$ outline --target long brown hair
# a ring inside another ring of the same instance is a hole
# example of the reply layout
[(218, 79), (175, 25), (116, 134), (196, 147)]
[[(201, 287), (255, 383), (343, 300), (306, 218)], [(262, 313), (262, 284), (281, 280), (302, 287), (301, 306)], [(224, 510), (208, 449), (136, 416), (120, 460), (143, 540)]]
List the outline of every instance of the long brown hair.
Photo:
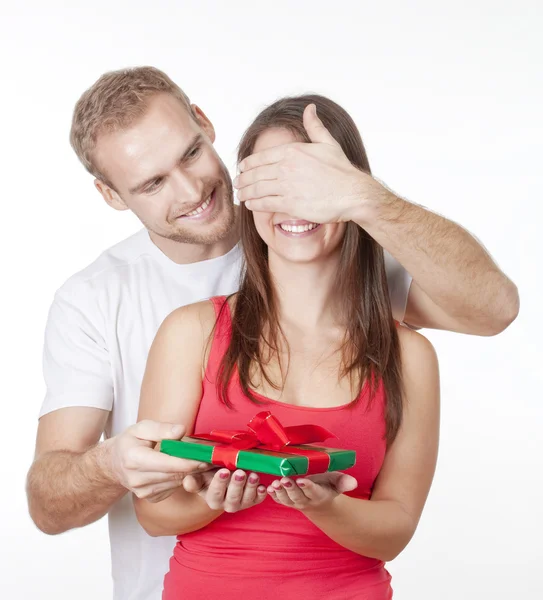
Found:
[[(382, 379), (386, 392), (386, 437), (388, 444), (394, 440), (402, 420), (402, 385), (399, 340), (392, 314), (386, 278), (383, 250), (363, 229), (353, 222), (348, 222), (343, 240), (336, 284), (338, 308), (346, 327), (339, 377), (347, 377), (358, 382), (357, 400), (365, 381), (370, 387), (370, 402), (374, 395), (378, 384)], [(262, 404), (252, 392), (251, 368), (256, 366), (268, 384), (276, 389), (283, 388), (270, 380), (265, 366), (274, 356), (278, 359), (284, 384), (285, 377), (279, 357), (279, 346), (284, 343), (288, 347), (278, 320), (277, 300), (268, 265), (268, 248), (258, 233), (251, 212), (242, 205), (240, 211), (241, 241), (244, 253), (244, 269), (233, 316), (231, 341), (219, 367), (217, 383), (220, 400), (229, 406), (228, 391), (229, 383), (237, 368), (240, 384), (245, 395), (256, 404)], [(252, 154), (257, 138), (268, 128), (281, 128), (291, 131), (301, 142), (311, 142), (303, 125), (303, 113), (306, 106), (313, 102), (316, 106), (318, 115), (324, 125), (341, 146), (348, 159), (358, 169), (371, 173), (369, 164), (359, 131), (349, 114), (336, 103), (322, 96), (313, 94), (280, 99), (261, 112), (243, 135), (238, 151), (238, 162)]]

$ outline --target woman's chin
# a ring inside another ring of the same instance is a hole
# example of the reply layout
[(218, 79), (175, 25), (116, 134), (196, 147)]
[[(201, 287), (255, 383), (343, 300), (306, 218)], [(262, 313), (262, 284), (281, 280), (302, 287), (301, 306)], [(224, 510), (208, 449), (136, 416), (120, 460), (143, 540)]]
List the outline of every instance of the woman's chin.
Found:
[(327, 260), (327, 254), (322, 251), (315, 251), (315, 249), (306, 248), (288, 249), (288, 251), (276, 249), (270, 249), (283, 263), (292, 263), (293, 265), (302, 264), (309, 264), (321, 262)]

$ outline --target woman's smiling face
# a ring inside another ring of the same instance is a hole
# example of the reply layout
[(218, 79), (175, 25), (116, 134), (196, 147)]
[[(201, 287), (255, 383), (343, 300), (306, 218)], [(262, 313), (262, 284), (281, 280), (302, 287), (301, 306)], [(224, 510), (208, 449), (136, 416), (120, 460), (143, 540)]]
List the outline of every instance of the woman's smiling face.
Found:
[[(311, 262), (330, 256), (340, 246), (345, 233), (346, 223), (339, 223), (319, 224), (297, 219), (295, 215), (291, 215), (284, 213), (255, 212), (253, 214), (255, 226), (260, 236), (268, 247), (269, 251), (288, 261), (301, 263), (306, 262)], [(255, 153), (277, 146), (299, 141), (291, 131), (281, 128), (272, 128), (263, 132), (257, 139), (253, 151)]]

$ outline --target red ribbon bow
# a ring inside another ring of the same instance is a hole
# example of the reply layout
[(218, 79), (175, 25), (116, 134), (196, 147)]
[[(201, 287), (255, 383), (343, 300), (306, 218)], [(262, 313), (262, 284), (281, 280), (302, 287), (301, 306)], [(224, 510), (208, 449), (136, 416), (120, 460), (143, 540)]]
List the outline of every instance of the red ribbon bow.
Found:
[(290, 445), (306, 444), (322, 442), (331, 437), (337, 437), (332, 433), (321, 426), (309, 424), (298, 426), (283, 427), (277, 418), (268, 411), (259, 412), (249, 423), (247, 431), (233, 430), (214, 430), (207, 434), (194, 434), (193, 437), (229, 444), (225, 446), (218, 446), (214, 448), (212, 460), (213, 464), (222, 465), (231, 470), (235, 470), (237, 466), (237, 458), (240, 450), (246, 450), (256, 448), (295, 455), (307, 456), (309, 462), (307, 474), (325, 472), (328, 468), (330, 461), (329, 456), (325, 451), (291, 448)]

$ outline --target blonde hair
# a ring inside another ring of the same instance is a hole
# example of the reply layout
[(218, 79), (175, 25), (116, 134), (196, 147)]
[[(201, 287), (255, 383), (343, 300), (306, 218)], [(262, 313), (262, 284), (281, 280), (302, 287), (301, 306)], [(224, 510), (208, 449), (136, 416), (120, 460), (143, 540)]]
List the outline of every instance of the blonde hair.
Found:
[(70, 133), (70, 143), (79, 159), (89, 173), (113, 187), (107, 180), (96, 164), (93, 154), (98, 136), (103, 133), (127, 128), (144, 115), (150, 98), (161, 93), (167, 93), (178, 99), (193, 118), (195, 118), (188, 96), (163, 72), (153, 67), (145, 66), (108, 72), (103, 75), (87, 90), (83, 93), (75, 106)]

